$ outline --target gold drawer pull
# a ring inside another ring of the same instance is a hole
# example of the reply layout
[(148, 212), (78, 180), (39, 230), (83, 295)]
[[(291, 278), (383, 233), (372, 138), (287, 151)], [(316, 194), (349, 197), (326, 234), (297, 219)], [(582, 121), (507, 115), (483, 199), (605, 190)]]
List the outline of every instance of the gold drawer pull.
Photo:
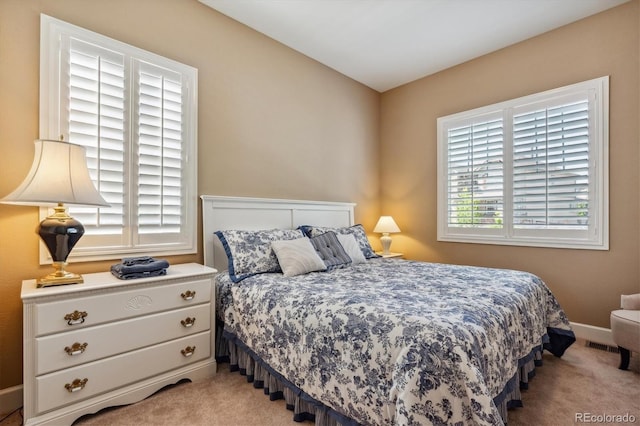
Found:
[(83, 344), (76, 342), (70, 347), (68, 346), (64, 348), (65, 352), (70, 356), (79, 355), (83, 353), (88, 345), (88, 343), (83, 343)]
[(192, 356), (195, 351), (196, 347), (195, 346), (191, 347), (192, 346), (187, 346), (186, 348), (181, 350), (182, 355), (186, 357), (188, 357)]
[(64, 318), (70, 326), (84, 323), (85, 319), (88, 315), (86, 311), (81, 312), (76, 310), (72, 313), (68, 314), (64, 316)]
[(192, 318), (188, 317), (186, 319), (182, 320), (181, 321), (182, 326), (186, 328), (192, 327), (195, 324), (196, 318)]
[(64, 386), (67, 390), (70, 393), (82, 390), (85, 386), (89, 379), (85, 378), (83, 379), (75, 379), (72, 383), (68, 383)]
[(181, 297), (186, 301), (194, 299), (196, 292), (194, 291), (189, 290), (184, 293), (181, 294)]

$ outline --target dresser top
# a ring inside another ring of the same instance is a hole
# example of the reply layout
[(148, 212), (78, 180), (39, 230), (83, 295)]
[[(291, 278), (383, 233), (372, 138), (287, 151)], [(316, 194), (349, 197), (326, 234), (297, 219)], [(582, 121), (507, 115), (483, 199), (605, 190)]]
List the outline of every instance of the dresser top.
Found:
[(123, 280), (117, 278), (110, 272), (103, 272), (87, 274), (83, 274), (84, 283), (45, 287), (41, 288), (37, 287), (35, 279), (27, 280), (22, 282), (21, 297), (23, 300), (35, 298), (76, 294), (88, 291), (97, 290), (115, 287), (121, 290), (125, 289), (130, 286), (134, 286), (148, 283), (152, 283), (156, 284), (181, 278), (195, 277), (208, 275), (210, 276), (217, 272), (217, 270), (197, 263), (173, 264), (167, 270), (167, 275), (146, 278)]

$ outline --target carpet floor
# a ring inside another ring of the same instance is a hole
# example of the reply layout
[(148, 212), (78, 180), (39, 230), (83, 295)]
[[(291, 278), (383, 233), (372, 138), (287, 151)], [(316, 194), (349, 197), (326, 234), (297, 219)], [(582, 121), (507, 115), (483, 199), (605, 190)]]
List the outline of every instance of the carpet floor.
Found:
[[(536, 376), (530, 381), (529, 389), (523, 392), (523, 406), (509, 411), (508, 425), (567, 425), (579, 423), (592, 423), (603, 424), (640, 423), (640, 355), (633, 353), (629, 371), (618, 370), (619, 354), (587, 346), (585, 341), (578, 340), (561, 359), (545, 352), (542, 367), (536, 368)], [(217, 374), (213, 379), (194, 383), (186, 382), (167, 387), (139, 403), (124, 406), (105, 409), (95, 414), (83, 416), (73, 424), (79, 426), (185, 425), (238, 426), (260, 425), (265, 426), (296, 425), (290, 411), (286, 410), (284, 401), (270, 401), (262, 390), (254, 389), (239, 373), (229, 373), (228, 364), (219, 364)], [(0, 421), (2, 426), (16, 426), (23, 422), (19, 411)]]

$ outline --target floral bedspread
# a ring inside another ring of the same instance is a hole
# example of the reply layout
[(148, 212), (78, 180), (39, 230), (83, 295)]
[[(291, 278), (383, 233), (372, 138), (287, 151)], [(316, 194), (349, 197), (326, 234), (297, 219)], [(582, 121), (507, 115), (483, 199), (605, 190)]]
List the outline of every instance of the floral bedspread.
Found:
[(223, 279), (230, 293), (223, 293), (218, 303), (224, 313), (225, 331), (249, 348), (271, 367), (307, 394), (350, 419), (369, 425), (463, 424), (500, 425), (503, 421), (493, 401), (515, 374), (519, 361), (545, 340), (570, 336), (568, 341), (549, 346), (560, 357), (573, 337), (567, 318), (550, 291), (540, 278), (526, 272), (386, 259), (375, 259), (348, 268), (287, 278), (280, 274), (257, 275), (235, 284)]

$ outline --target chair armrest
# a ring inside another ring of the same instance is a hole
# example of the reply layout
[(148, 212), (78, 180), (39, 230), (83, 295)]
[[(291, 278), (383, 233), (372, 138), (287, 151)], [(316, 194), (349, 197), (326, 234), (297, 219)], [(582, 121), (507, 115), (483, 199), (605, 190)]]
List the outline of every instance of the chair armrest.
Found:
[(640, 310), (640, 292), (639, 294), (625, 295), (621, 295), (621, 305), (622, 309), (629, 310)]

